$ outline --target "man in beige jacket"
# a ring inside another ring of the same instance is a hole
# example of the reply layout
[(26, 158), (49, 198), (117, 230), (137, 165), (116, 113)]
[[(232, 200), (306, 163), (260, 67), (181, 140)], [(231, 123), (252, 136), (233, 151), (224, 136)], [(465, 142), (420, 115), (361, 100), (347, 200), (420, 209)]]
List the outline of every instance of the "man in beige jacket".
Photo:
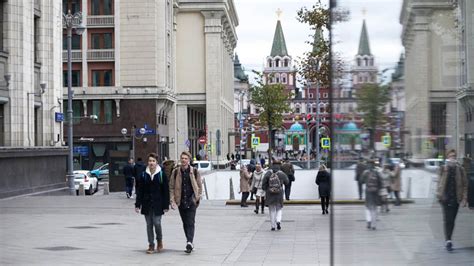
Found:
[(446, 243), (446, 248), (449, 252), (453, 250), (451, 239), (455, 224), (455, 220), (458, 212), (459, 206), (466, 207), (467, 205), (467, 188), (468, 181), (464, 169), (456, 160), (456, 150), (450, 150), (447, 154), (447, 160), (446, 165), (442, 166), (440, 170), (440, 176), (438, 182), (437, 197), (443, 208), (444, 228)]
[(174, 209), (178, 208), (183, 224), (183, 228), (187, 241), (185, 253), (191, 253), (194, 248), (193, 243), (195, 227), (195, 220), (196, 210), (200, 202), (202, 191), (202, 182), (201, 177), (198, 171), (189, 164), (192, 157), (190, 153), (186, 151), (181, 153), (180, 157), (181, 165), (174, 169), (171, 175), (169, 184), (171, 208)]

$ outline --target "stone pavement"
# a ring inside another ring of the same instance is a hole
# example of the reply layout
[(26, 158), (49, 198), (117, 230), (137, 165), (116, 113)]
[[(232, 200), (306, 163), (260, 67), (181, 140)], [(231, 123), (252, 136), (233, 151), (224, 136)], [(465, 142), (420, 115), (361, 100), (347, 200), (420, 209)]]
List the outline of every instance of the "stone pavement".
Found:
[[(178, 212), (172, 211), (163, 217), (164, 253), (148, 255), (144, 252), (147, 246), (144, 217), (134, 213), (132, 200), (126, 199), (122, 193), (113, 193), (107, 196), (99, 195), (84, 197), (56, 196), (31, 196), (5, 200), (0, 200), (0, 265), (15, 264), (29, 265), (34, 264), (52, 265), (81, 264), (129, 265), (133, 264), (178, 265), (270, 265), (274, 264), (289, 265), (329, 265), (329, 216), (322, 216), (318, 205), (292, 205), (284, 207), (282, 231), (270, 231), (268, 215), (255, 215), (250, 208), (241, 208), (237, 206), (225, 206), (225, 201), (204, 201), (198, 210), (195, 242), (196, 250), (190, 255), (184, 254), (185, 240)], [(334, 206), (335, 222), (335, 262), (339, 265), (433, 265), (474, 265), (474, 211), (463, 209), (459, 214), (454, 236), (455, 251), (449, 255), (443, 248), (441, 211), (438, 205), (426, 200), (395, 208), (388, 214), (379, 215), (378, 231), (368, 231), (365, 227), (363, 206), (340, 205)]]

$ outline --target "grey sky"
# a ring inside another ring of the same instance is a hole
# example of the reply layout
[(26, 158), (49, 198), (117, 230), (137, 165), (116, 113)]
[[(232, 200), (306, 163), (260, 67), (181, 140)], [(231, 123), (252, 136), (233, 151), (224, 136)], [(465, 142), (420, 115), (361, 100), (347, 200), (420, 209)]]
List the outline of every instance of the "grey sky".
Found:
[[(312, 33), (307, 24), (300, 23), (296, 20), (297, 10), (304, 6), (310, 8), (317, 0), (234, 0), (237, 10), (240, 24), (237, 29), (238, 43), (236, 50), (242, 63), (247, 70), (254, 69), (261, 71), (264, 60), (270, 53), (277, 17), (275, 12), (279, 7), (283, 12), (281, 21), (288, 51), (293, 59), (297, 59), (312, 48), (304, 42), (309, 40)], [(334, 31), (335, 51), (340, 52), (345, 60), (351, 63), (357, 52), (363, 16), (362, 11), (365, 7), (367, 12), (365, 16), (370, 43), (371, 52), (375, 55), (379, 70), (395, 66), (403, 49), (400, 38), (401, 28), (399, 17), (402, 0), (339, 0), (338, 5), (350, 10), (350, 21), (335, 25)]]

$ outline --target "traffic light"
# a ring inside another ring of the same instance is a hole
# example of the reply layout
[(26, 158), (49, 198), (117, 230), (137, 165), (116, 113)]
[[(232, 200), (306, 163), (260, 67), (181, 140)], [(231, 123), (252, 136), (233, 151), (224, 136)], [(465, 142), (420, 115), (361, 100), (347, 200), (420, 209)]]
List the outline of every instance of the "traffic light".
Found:
[(307, 114), (306, 117), (306, 124), (309, 125), (311, 123), (312, 119), (312, 115), (311, 114)]

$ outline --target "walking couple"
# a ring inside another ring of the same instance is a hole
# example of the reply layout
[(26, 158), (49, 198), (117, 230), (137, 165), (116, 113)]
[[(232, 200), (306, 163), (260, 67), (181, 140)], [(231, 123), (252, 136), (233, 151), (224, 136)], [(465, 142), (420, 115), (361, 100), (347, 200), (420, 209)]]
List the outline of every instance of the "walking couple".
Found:
[(137, 180), (136, 185), (137, 195), (135, 205), (135, 211), (145, 216), (148, 241), (148, 248), (146, 252), (149, 254), (155, 253), (155, 236), (157, 241), (156, 252), (160, 252), (164, 249), (161, 222), (161, 216), (171, 209), (178, 209), (183, 223), (183, 227), (187, 242), (185, 250), (186, 253), (191, 253), (194, 248), (193, 244), (196, 210), (199, 205), (202, 191), (202, 184), (200, 175), (197, 170), (190, 165), (190, 161), (192, 157), (189, 152), (185, 151), (180, 154), (180, 166), (175, 168), (172, 172), (169, 180), (162, 167), (158, 165), (158, 156), (154, 153), (148, 154), (148, 165), (145, 171)]

